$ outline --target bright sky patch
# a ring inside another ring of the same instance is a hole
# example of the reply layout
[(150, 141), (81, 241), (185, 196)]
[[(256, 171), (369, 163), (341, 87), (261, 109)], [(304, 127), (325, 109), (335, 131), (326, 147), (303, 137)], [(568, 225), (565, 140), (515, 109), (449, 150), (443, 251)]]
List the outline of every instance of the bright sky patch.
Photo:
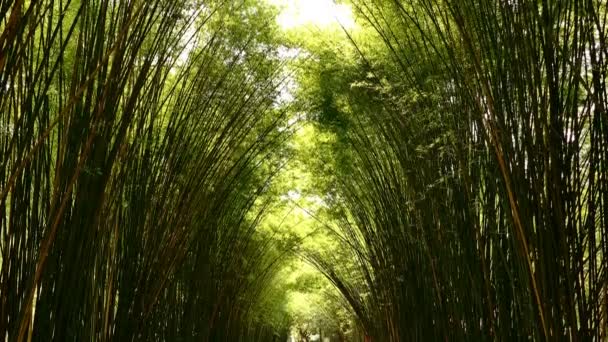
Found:
[(332, 25), (336, 25), (339, 23), (345, 27), (350, 28), (354, 26), (354, 21), (350, 6), (345, 4), (337, 4), (330, 0), (267, 0), (272, 4), (279, 6), (282, 10), (277, 19), (279, 25), (284, 29), (290, 29), (308, 25), (312, 25), (321, 28)]

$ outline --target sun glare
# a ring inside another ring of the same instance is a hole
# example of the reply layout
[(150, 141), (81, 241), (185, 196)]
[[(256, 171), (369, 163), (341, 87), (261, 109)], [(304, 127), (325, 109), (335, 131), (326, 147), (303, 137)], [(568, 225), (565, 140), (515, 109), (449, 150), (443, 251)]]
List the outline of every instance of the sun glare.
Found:
[(313, 25), (321, 28), (327, 26), (340, 24), (346, 28), (351, 28), (355, 25), (350, 6), (345, 4), (337, 4), (331, 0), (269, 0), (269, 2), (280, 7), (282, 10), (277, 19), (280, 26), (284, 29), (290, 29), (306, 25)]

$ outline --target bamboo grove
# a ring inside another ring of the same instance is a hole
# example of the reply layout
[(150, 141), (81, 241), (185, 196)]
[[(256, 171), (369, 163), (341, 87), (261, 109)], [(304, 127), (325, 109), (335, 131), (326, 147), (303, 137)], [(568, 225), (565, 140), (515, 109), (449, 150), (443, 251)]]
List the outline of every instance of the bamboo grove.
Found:
[(275, 104), (284, 76), (272, 45), (271, 14), (254, 2), (214, 1), (4, 0), (0, 2), (0, 193), (0, 339), (9, 341), (202, 340), (225, 341), (273, 341), (275, 332), (257, 319), (253, 310), (278, 256), (268, 243), (254, 233), (264, 208), (254, 203), (274, 171), (272, 162), (260, 169), (259, 164), (270, 156), (283, 138), (274, 128), (285, 117)]
[[(344, 208), (338, 230), (354, 261), (352, 268), (338, 267), (337, 258), (309, 252), (307, 256), (343, 293), (368, 338), (373, 341), (534, 340), (601, 341), (608, 337), (608, 117), (606, 110), (607, 9), (605, 1), (458, 0), (374, 1), (351, 1), (355, 12), (375, 34), (375, 41), (345, 30), (359, 58), (341, 87), (333, 85), (341, 95), (339, 102), (335, 93), (326, 101), (335, 112), (332, 125), (351, 150), (335, 152), (351, 162), (342, 166), (342, 174), (336, 182), (339, 196), (333, 201)], [(325, 113), (320, 122), (330, 120)]]
[[(302, 31), (283, 36), (276, 27), (277, 11), (264, 0), (0, 0), (0, 339), (8, 341), (286, 341), (294, 327), (282, 302), (289, 298), (286, 288), (314, 287), (329, 294), (321, 320), (332, 327), (326, 335), (357, 341), (602, 341), (608, 339), (608, 131), (606, 76), (608, 65), (608, 3), (604, 0), (343, 0), (352, 10), (359, 28), (342, 26), (327, 43), (319, 32), (306, 40)], [(334, 137), (303, 152), (320, 192), (314, 212), (273, 182), (303, 173), (283, 170), (294, 156), (292, 135), (303, 116), (309, 130)], [(343, 297), (337, 298), (313, 277), (292, 284), (284, 279), (292, 257), (301, 257), (324, 275)], [(293, 211), (309, 217), (302, 235), (276, 227), (301, 224)], [(302, 323), (299, 336), (307, 341), (315, 328)], [(276, 230), (263, 228), (270, 215)], [(286, 90), (295, 79), (299, 89)]]

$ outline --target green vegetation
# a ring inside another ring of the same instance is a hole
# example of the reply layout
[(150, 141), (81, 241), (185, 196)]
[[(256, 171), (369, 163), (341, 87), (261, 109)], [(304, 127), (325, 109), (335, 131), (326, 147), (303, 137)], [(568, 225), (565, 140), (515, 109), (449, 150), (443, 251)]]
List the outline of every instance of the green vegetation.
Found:
[[(0, 0), (0, 339), (8, 341), (288, 341), (461, 341), (546, 340), (601, 341), (608, 339), (608, 128), (606, 76), (608, 69), (608, 11), (605, 0), (345, 0), (339, 5), (323, 0), (309, 0), (322, 8), (290, 23), (280, 0), (164, 0), (144, 1), (76, 0)], [(336, 9), (336, 22), (324, 12)]]

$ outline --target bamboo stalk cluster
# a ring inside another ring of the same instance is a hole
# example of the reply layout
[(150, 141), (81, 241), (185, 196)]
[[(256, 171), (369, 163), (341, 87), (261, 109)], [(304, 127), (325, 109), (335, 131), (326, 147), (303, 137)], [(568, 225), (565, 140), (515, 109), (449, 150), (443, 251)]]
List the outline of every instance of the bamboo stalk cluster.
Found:
[(340, 191), (346, 212), (342, 229), (358, 271), (344, 270), (320, 255), (309, 258), (341, 289), (366, 332), (374, 341), (446, 340), (547, 340), (596, 341), (608, 339), (608, 125), (606, 79), (608, 50), (606, 1), (507, 1), (497, 0), (393, 1), (352, 1), (354, 10), (376, 33), (390, 59), (381, 59), (354, 35), (349, 36), (381, 90), (353, 89), (349, 99), (352, 115), (348, 137), (354, 153), (353, 164), (341, 180)]
[(275, 128), (285, 115), (273, 105), (282, 83), (280, 62), (262, 54), (263, 32), (257, 27), (239, 31), (237, 16), (247, 12), (245, 3), (228, 1), (144, 1), (66, 0), (23, 1), (1, 0), (0, 11), (0, 339), (12, 341), (199, 340), (232, 341), (250, 336), (249, 341), (274, 339), (274, 330), (253, 318), (252, 308), (277, 259), (270, 243), (254, 233), (264, 210), (254, 204), (271, 175), (272, 166), (258, 167), (282, 139)]

